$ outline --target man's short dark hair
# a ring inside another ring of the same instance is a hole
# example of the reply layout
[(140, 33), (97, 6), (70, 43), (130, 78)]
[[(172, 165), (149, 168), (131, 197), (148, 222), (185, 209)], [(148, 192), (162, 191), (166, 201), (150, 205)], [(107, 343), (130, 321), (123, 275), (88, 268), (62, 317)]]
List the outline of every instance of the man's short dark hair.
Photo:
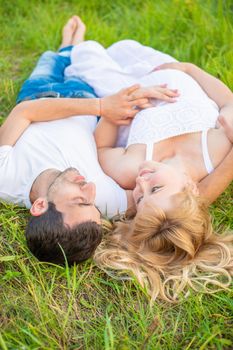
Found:
[[(41, 261), (51, 262), (59, 264), (64, 264), (65, 260), (64, 253), (65, 253), (68, 264), (71, 265), (75, 262), (79, 263), (87, 259), (92, 256), (96, 248), (100, 244), (102, 237), (102, 233), (101, 226), (92, 221), (87, 221), (79, 224), (71, 228), (67, 225), (64, 224), (62, 213), (58, 211), (53, 203), (49, 202), (48, 209), (43, 215), (31, 217), (26, 228), (26, 238), (28, 246), (32, 253)], [(64, 254), (62, 251), (63, 248)]]

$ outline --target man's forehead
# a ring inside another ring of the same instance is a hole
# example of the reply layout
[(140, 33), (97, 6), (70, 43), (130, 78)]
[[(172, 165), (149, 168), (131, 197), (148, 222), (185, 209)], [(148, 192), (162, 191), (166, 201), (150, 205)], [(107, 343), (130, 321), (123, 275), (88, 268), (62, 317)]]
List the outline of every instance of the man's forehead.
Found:
[(65, 223), (69, 225), (72, 225), (81, 223), (87, 221), (94, 221), (100, 224), (100, 220), (101, 214), (99, 210), (93, 205), (88, 206), (84, 205), (85, 206), (81, 206), (77, 205), (79, 206), (74, 207), (69, 210), (68, 210), (64, 213), (63, 211), (63, 218)]

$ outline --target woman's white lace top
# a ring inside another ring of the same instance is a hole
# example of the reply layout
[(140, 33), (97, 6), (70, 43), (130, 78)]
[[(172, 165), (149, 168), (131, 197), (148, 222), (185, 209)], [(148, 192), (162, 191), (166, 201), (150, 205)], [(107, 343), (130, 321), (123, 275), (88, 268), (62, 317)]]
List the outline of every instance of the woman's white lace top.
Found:
[(149, 108), (141, 111), (137, 114), (130, 127), (127, 146), (138, 143), (142, 144), (155, 143), (166, 139), (172, 137), (188, 133), (205, 131), (210, 128), (215, 128), (217, 118), (219, 114), (218, 107), (214, 101), (210, 99), (195, 80), (185, 73), (177, 70), (168, 69), (151, 73), (145, 76), (145, 85), (150, 85), (153, 81), (153, 85), (157, 85), (167, 83), (169, 88), (178, 89), (180, 94), (175, 103), (168, 103), (159, 101), (155, 102), (155, 107)]

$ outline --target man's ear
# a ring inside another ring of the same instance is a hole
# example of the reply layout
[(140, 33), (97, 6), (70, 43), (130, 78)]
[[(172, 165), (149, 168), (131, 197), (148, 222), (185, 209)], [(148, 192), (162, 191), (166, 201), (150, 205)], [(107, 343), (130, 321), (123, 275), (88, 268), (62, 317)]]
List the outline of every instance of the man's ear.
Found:
[(30, 207), (30, 212), (32, 216), (39, 216), (43, 214), (47, 211), (48, 207), (48, 200), (44, 197), (40, 197), (36, 199), (32, 205), (31, 209)]

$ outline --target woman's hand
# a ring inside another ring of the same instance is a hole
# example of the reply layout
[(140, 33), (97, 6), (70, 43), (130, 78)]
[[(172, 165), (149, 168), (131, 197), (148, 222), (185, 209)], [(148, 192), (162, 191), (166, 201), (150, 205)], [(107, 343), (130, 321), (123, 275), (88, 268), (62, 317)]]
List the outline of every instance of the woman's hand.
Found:
[[(217, 104), (220, 109), (225, 109), (225, 107), (232, 103), (233, 99), (233, 95), (231, 90), (222, 82), (218, 79), (204, 71), (194, 64), (190, 63), (180, 62), (170, 62), (172, 63), (167, 63), (159, 66), (155, 68), (155, 70), (168, 69), (176, 69), (184, 72), (191, 76), (201, 87), (205, 91), (209, 98), (210, 98)], [(226, 117), (225, 112), (224, 115)]]
[[(143, 97), (149, 99), (157, 99), (168, 102), (173, 103), (171, 102), (176, 102), (176, 97), (178, 97), (179, 93), (177, 89), (171, 89), (167, 88), (167, 84), (163, 84), (163, 85), (144, 87), (142, 87), (138, 89), (131, 93), (131, 98), (137, 99), (135, 98)], [(145, 108), (149, 107), (146, 103), (145, 105), (137, 106), (137, 107), (141, 108)]]
[(166, 63), (159, 66), (155, 67), (153, 71), (156, 71), (166, 69), (173, 69), (182, 71), (187, 73), (190, 68), (190, 67), (192, 64), (191, 63), (181, 62), (169, 62), (171, 63)]

